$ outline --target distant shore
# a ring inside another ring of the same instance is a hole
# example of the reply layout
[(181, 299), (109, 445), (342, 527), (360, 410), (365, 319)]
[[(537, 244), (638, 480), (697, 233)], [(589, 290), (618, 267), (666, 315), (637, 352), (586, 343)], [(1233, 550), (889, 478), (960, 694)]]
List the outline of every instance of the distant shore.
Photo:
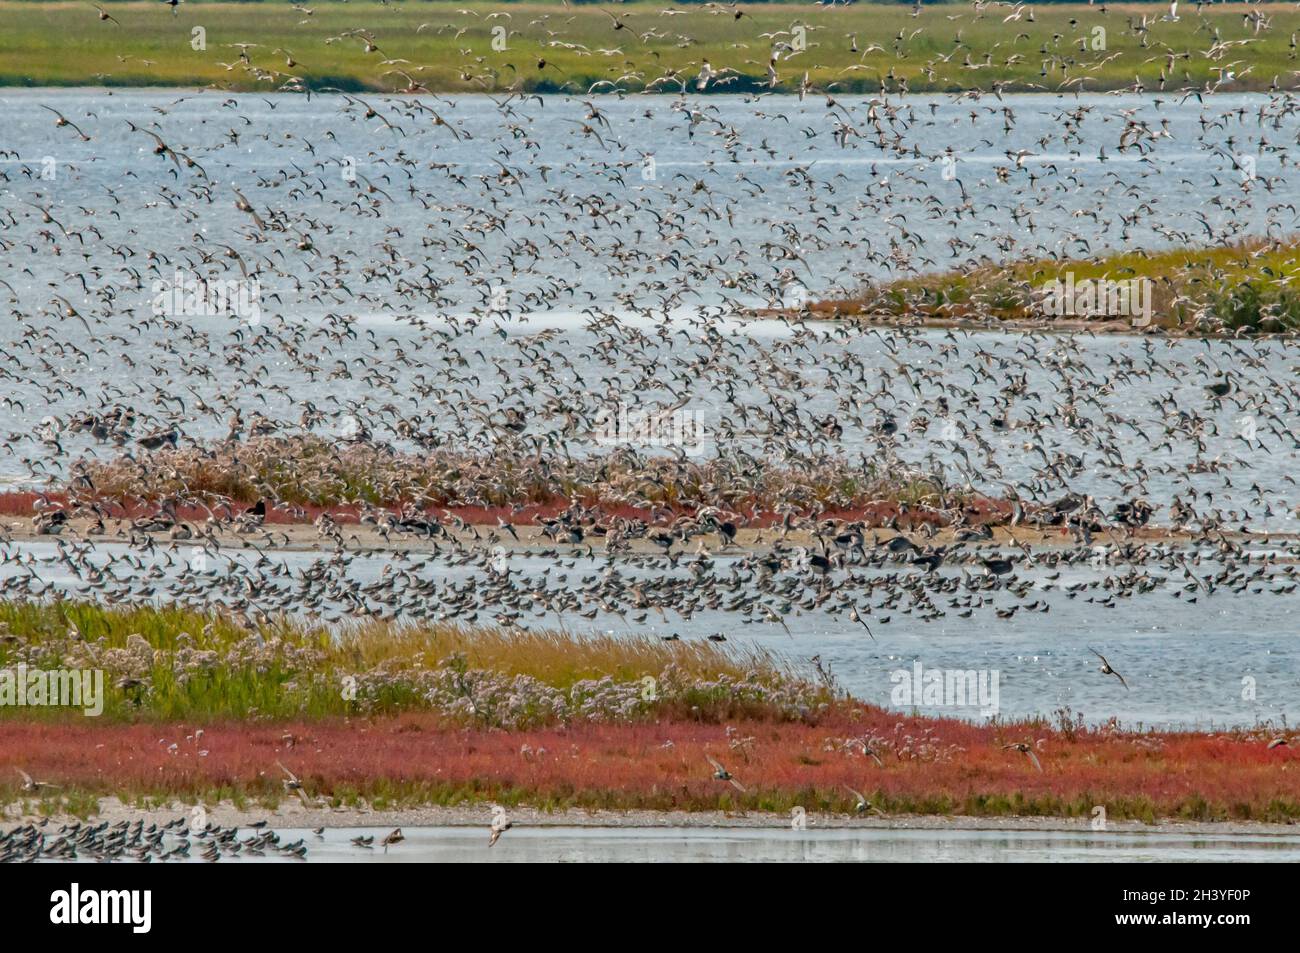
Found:
[(1300, 332), (1300, 306), (1289, 288), (1300, 265), (1300, 235), (1280, 238), (1247, 237), (1226, 244), (1121, 252), (1090, 257), (984, 263), (889, 281), (846, 296), (809, 301), (803, 307), (758, 309), (750, 317), (858, 321), (872, 325), (1048, 333), (1078, 333), (1220, 338), (1243, 336), (1293, 336)]
[[(1006, 25), (1004, 7), (975, 10), (964, 4), (907, 5), (866, 3), (828, 8), (803, 4), (746, 4), (738, 17), (720, 6), (697, 3), (675, 8), (653, 3), (620, 3), (616, 19), (596, 5), (451, 3), (385, 4), (371, 2), (298, 4), (186, 2), (170, 11), (160, 3), (103, 1), (104, 19), (89, 3), (1, 1), (0, 6), (0, 86), (209, 87), (225, 91), (334, 90), (349, 93), (691, 93), (1007, 93), (1026, 91), (1068, 94), (1134, 89), (1174, 96), (1266, 90), (1280, 76), (1294, 83), (1288, 30), (1280, 26), (1256, 35), (1242, 17), (1247, 10), (1290, 16), (1289, 4), (1228, 4), (1187, 10), (1178, 20), (1152, 18), (1139, 35), (1126, 21), (1149, 17), (1158, 4), (1052, 4), (1033, 7), (1032, 16)], [(1201, 50), (1210, 36), (1248, 45), (1252, 68), (1226, 84), (1208, 56), (1191, 57), (1166, 73), (1153, 48)], [(1057, 48), (1047, 61), (1033, 52)]]

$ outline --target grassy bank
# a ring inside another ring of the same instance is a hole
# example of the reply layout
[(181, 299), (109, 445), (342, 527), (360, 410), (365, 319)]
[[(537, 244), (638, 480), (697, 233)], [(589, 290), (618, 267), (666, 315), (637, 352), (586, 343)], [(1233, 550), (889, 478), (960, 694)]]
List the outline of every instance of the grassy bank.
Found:
[[(874, 286), (848, 298), (812, 303), (811, 312), (822, 317), (859, 316), (878, 319), (922, 322), (977, 321), (1051, 324), (1055, 319), (1043, 313), (1043, 287), (1071, 276), (1077, 288), (1084, 282), (1146, 280), (1151, 299), (1154, 327), (1190, 333), (1217, 333), (1243, 330), (1292, 333), (1300, 330), (1300, 292), (1291, 285), (1300, 275), (1300, 242), (1293, 236), (1283, 240), (1252, 239), (1213, 248), (1180, 248), (1154, 252), (1136, 251), (1087, 259), (1023, 261), (1004, 265), (988, 263), (972, 269), (945, 272)], [(1127, 316), (1099, 314), (1095, 320), (1120, 325), (1131, 324)]]
[[(694, 4), (666, 16), (663, 4), (625, 3), (616, 8), (621, 28), (596, 5), (451, 3), (182, 3), (174, 17), (162, 3), (104, 1), (111, 20), (101, 20), (90, 3), (0, 2), (0, 85), (216, 86), (223, 89), (268, 91), (282, 86), (397, 91), (419, 85), (433, 91), (572, 90), (610, 90), (682, 92), (684, 82), (692, 87), (705, 59), (719, 75), (708, 87), (721, 92), (768, 88), (767, 68), (774, 42), (790, 45), (777, 65), (777, 89), (798, 90), (806, 71), (811, 86), (841, 91), (1001, 89), (1120, 89), (1141, 81), (1147, 88), (1176, 90), (1219, 81), (1219, 67), (1241, 58), (1253, 65), (1234, 79), (1230, 89), (1266, 89), (1276, 76), (1285, 88), (1295, 87), (1287, 4), (1185, 6), (1177, 23), (1159, 20), (1166, 7), (1156, 4), (1059, 4), (1034, 6), (1032, 22), (1003, 5), (925, 4), (917, 16), (904, 4), (865, 4), (831, 8), (784, 4), (745, 4), (740, 20), (723, 8)], [(1274, 28), (1257, 34), (1242, 18), (1251, 9), (1276, 17)], [(1243, 44), (1226, 48), (1233, 54), (1214, 61), (1203, 55), (1215, 38)], [(505, 50), (493, 48), (493, 27), (505, 28)], [(205, 49), (194, 49), (194, 28), (205, 29)], [(1193, 53), (1167, 66), (1166, 51)], [(1144, 35), (1131, 26), (1144, 16), (1151, 18)], [(1097, 48), (1097, 27), (1105, 30), (1104, 48)]]
[[(451, 624), (405, 625), (371, 622), (333, 629), (285, 619), (255, 625), (224, 615), (206, 615), (179, 608), (109, 608), (89, 603), (0, 602), (0, 670), (102, 670), (106, 690), (101, 722), (133, 721), (318, 718), (430, 713), (447, 726), (511, 730), (557, 724), (647, 721), (662, 718), (687, 718), (715, 723), (731, 718), (760, 718), (773, 721), (812, 718), (834, 701), (829, 690), (796, 677), (768, 656), (725, 651), (711, 643), (670, 643), (648, 638), (579, 637), (563, 633), (463, 627)], [(0, 702), (0, 721), (81, 719), (80, 710), (56, 707), (21, 707)]]
[[(570, 808), (853, 812), (855, 789), (884, 813), (1089, 816), (1100, 804), (1111, 818), (1290, 821), (1300, 817), (1297, 752), (1266, 729), (1206, 733), (1130, 732), (1111, 726), (1088, 728), (1063, 711), (1053, 720), (981, 723), (914, 716), (863, 704), (836, 693), (826, 679), (804, 680), (771, 659), (703, 645), (483, 630), (373, 626), (332, 633), (283, 623), (247, 628), (225, 618), (167, 609), (108, 609), (82, 604), (4, 603), (0, 605), (0, 666), (103, 667), (111, 688), (103, 716), (89, 718), (74, 710), (0, 707), (0, 801), (22, 811), (93, 813), (98, 798), (111, 795), (143, 806), (181, 801), (272, 807), (288, 796), (314, 807), (367, 805), (376, 808), (492, 802), (552, 809)], [(710, 757), (724, 764), (741, 786), (715, 778)], [(357, 678), (357, 696), (349, 701), (338, 688), (348, 674)], [(302, 780), (302, 792), (285, 787), (286, 769)], [(1035, 758), (1011, 746), (1029, 744)], [(44, 785), (30, 790), (24, 775)]]

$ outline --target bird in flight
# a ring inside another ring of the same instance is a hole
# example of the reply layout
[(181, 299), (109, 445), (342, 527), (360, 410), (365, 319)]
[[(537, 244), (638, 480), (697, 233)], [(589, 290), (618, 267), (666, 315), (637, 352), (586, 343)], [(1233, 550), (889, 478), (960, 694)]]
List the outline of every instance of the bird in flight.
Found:
[(1113, 669), (1107, 659), (1100, 653), (1090, 647), (1091, 652), (1101, 660), (1102, 664), (1100, 670), (1103, 674), (1114, 675), (1126, 689), (1130, 689), (1122, 675)]
[(56, 128), (69, 127), (76, 131), (82, 141), (85, 142), (91, 141), (91, 137), (87, 136), (77, 125), (69, 120), (60, 112), (46, 105), (42, 105), (43, 108), (53, 113), (56, 117), (55, 124)]
[(1006, 744), (1002, 746), (1004, 750), (1015, 750), (1024, 754), (1028, 757), (1038, 771), (1042, 772), (1043, 768), (1032, 746), (1023, 742)]
[(710, 755), (706, 754), (706, 758), (714, 770), (713, 777), (714, 779), (728, 782), (739, 791), (745, 792), (745, 788), (723, 765)]

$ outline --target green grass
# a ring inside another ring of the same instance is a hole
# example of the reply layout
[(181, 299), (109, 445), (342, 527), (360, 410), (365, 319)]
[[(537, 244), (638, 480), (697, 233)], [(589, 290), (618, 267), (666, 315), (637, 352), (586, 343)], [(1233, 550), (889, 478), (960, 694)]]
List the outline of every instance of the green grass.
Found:
[[(724, 712), (777, 715), (778, 702), (768, 703), (769, 690), (788, 688), (804, 702), (814, 702), (826, 693), (800, 681), (781, 664), (762, 653), (731, 651), (711, 643), (668, 643), (649, 637), (576, 636), (561, 632), (434, 624), (394, 624), (372, 621), (331, 628), (283, 618), (252, 625), (234, 617), (173, 607), (111, 608), (88, 602), (0, 601), (0, 669), (99, 669), (105, 671), (105, 720), (182, 719), (308, 718), (434, 710), (455, 719), (460, 695), (474, 700), (482, 721), (493, 727), (554, 723), (549, 706), (562, 694), (567, 712), (594, 711), (597, 720), (615, 710), (613, 695), (633, 695), (633, 718), (697, 708), (707, 717)], [(0, 705), (0, 719), (80, 719), (79, 709)], [(576, 699), (607, 691), (612, 700), (583, 709)], [(354, 699), (341, 689), (348, 676), (357, 679)], [(654, 696), (645, 697), (645, 678), (655, 678)], [(492, 712), (508, 698), (514, 709)]]
[[(269, 91), (290, 84), (318, 88), (397, 91), (409, 83), (394, 68), (433, 91), (586, 91), (599, 82), (634, 92), (649, 87), (675, 93), (696, 77), (705, 58), (716, 71), (734, 71), (735, 81), (710, 88), (731, 92), (765, 87), (773, 39), (761, 35), (805, 27), (806, 47), (780, 60), (778, 89), (797, 90), (806, 71), (813, 87), (849, 93), (906, 87), (912, 91), (972, 89), (1120, 89), (1139, 79), (1149, 89), (1159, 88), (1169, 52), (1177, 58), (1165, 88), (1203, 87), (1234, 59), (1252, 65), (1232, 89), (1266, 89), (1276, 76), (1282, 88), (1294, 88), (1296, 61), (1286, 21), (1295, 14), (1288, 4), (1252, 5), (1274, 16), (1274, 27), (1257, 35), (1241, 18), (1248, 5), (1183, 6), (1179, 23), (1159, 21), (1164, 4), (1066, 4), (1034, 5), (1035, 21), (1003, 21), (1012, 8), (990, 3), (979, 13), (967, 5), (926, 3), (916, 18), (906, 4), (866, 4), (830, 8), (799, 4), (745, 4), (743, 20), (697, 4), (681, 7), (681, 15), (662, 16), (666, 3), (623, 3), (616, 6), (627, 27), (620, 31), (599, 7), (524, 3), (308, 3), (310, 17), (286, 3), (185, 2), (174, 17), (160, 2), (106, 2), (105, 7), (120, 23), (101, 21), (90, 3), (0, 2), (0, 85), (216, 86), (224, 89)], [(1216, 32), (1222, 41), (1246, 41), (1214, 61), (1205, 56)], [(507, 50), (493, 50), (493, 26), (508, 28)], [(192, 49), (192, 29), (206, 29), (206, 50)], [(1153, 20), (1143, 38), (1129, 24), (1143, 15)], [(362, 37), (344, 33), (367, 30), (378, 50), (368, 53)], [(1106, 30), (1105, 49), (1093, 49), (1096, 27)], [(242, 62), (236, 43), (253, 44)], [(853, 53), (847, 34), (856, 34), (859, 52)]]
[(1139, 250), (1092, 258), (1021, 261), (909, 278), (869, 288), (850, 298), (813, 304), (813, 313), (925, 320), (952, 319), (989, 319), (997, 321), (1027, 321), (1041, 316), (1033, 296), (1042, 287), (1071, 273), (1076, 281), (1149, 279), (1156, 326), (1195, 332), (1255, 331), (1292, 333), (1300, 330), (1300, 291), (1292, 285), (1300, 276), (1300, 241), (1291, 237), (1277, 242), (1256, 238), (1217, 247), (1172, 249), (1150, 252)]

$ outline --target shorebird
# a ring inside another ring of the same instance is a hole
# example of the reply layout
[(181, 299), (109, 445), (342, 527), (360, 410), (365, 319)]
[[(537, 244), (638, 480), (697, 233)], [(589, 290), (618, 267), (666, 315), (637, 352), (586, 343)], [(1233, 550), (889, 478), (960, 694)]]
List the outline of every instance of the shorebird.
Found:
[(1100, 653), (1090, 647), (1089, 650), (1100, 659), (1101, 663), (1100, 670), (1103, 674), (1114, 675), (1127, 690), (1129, 688), (1123, 676), (1112, 668), (1106, 658)]
[(110, 15), (103, 7), (96, 3), (92, 4), (97, 11), (99, 21), (110, 21), (119, 26), (120, 26), (120, 22)]
[(1024, 742), (1006, 744), (1002, 746), (1004, 750), (1015, 750), (1026, 755), (1040, 773), (1044, 770), (1032, 746)]
[(45, 790), (54, 790), (59, 788), (59, 786), (48, 782), (36, 780), (30, 775), (22, 769), (16, 767), (15, 769), (22, 781), (21, 790), (27, 793), (33, 793)]
[(387, 853), (388, 847), (399, 843), (405, 839), (403, 834), (401, 828), (396, 828), (385, 836), (381, 842), (385, 853)]
[(317, 805), (307, 796), (300, 780), (286, 767), (277, 759), (276, 764), (284, 774), (285, 778), (282, 782), (285, 791), (294, 793), (305, 807), (312, 808)]
[(508, 819), (504, 808), (499, 805), (492, 805), (492, 815), (490, 827), (489, 848), (495, 845), (503, 833), (513, 827), (513, 822)]
[(858, 814), (862, 814), (870, 811), (881, 816), (886, 816), (884, 811), (872, 805), (865, 796), (853, 788), (846, 786), (846, 790), (855, 798), (856, 802), (854, 808), (854, 813)]
[(75, 131), (83, 142), (87, 142), (91, 141), (90, 137), (85, 134), (77, 125), (69, 120), (60, 112), (46, 105), (41, 106), (56, 116), (55, 124), (56, 128), (68, 127)]
[(723, 767), (723, 765), (710, 755), (706, 754), (705, 757), (714, 770), (713, 777), (716, 780), (724, 781), (729, 783), (740, 792), (745, 792), (745, 787)]

